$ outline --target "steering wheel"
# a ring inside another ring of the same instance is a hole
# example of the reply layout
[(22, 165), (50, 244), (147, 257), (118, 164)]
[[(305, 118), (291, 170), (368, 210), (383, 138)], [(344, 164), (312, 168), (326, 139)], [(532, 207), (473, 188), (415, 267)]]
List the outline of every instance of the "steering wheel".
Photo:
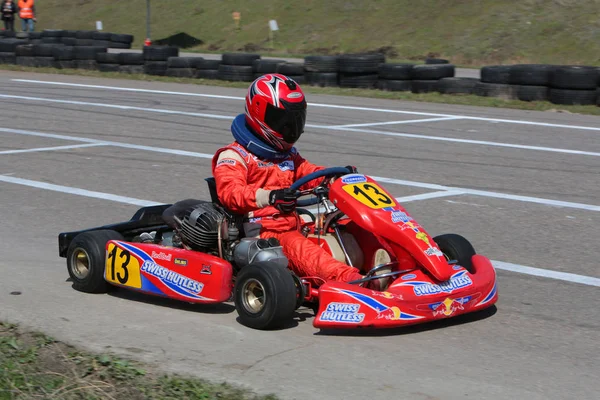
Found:
[[(290, 189), (298, 191), (300, 187), (309, 182), (316, 179), (323, 177), (330, 177), (338, 175), (344, 175), (353, 172), (344, 167), (331, 167), (311, 173), (296, 181), (290, 186)], [(309, 199), (298, 200), (297, 205), (301, 207), (308, 206), (316, 204), (320, 201), (318, 197), (314, 197)]]

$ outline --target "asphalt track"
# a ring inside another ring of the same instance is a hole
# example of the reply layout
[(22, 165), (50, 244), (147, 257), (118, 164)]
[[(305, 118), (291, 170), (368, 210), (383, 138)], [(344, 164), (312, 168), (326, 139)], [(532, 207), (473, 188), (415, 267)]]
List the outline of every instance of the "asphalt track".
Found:
[(490, 257), (497, 268), (500, 299), (494, 311), (418, 327), (387, 331), (321, 332), (312, 328), (312, 312), (302, 309), (294, 326), (274, 332), (253, 331), (239, 324), (231, 304), (207, 307), (182, 304), (120, 291), (110, 295), (85, 295), (70, 288), (64, 260), (57, 255), (57, 233), (129, 219), (140, 205), (175, 201), (187, 197), (209, 198), (203, 179), (210, 174), (210, 154), (231, 140), (229, 120), (241, 111), (243, 90), (186, 85), (0, 71), (0, 220), (0, 318), (45, 331), (56, 338), (97, 351), (107, 350), (161, 365), (165, 369), (245, 385), (261, 393), (274, 392), (287, 399), (401, 399), (596, 399), (598, 390), (600, 313), (598, 250), (600, 215), (600, 118), (553, 112), (535, 112), (329, 96), (309, 96), (308, 130), (299, 143), (300, 152), (314, 162), (330, 166), (353, 164), (366, 174), (386, 178), (388, 188), (432, 235), (454, 231), (471, 239), (477, 251)]

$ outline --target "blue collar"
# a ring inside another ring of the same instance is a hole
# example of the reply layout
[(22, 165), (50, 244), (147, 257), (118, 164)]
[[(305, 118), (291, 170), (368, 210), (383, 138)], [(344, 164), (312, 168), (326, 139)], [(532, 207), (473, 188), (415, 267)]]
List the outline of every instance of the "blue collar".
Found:
[(240, 114), (232, 121), (231, 130), (235, 140), (253, 154), (263, 159), (272, 160), (281, 160), (287, 158), (293, 150), (282, 152), (276, 150), (269, 145), (259, 139), (248, 127), (245, 120), (245, 114)]

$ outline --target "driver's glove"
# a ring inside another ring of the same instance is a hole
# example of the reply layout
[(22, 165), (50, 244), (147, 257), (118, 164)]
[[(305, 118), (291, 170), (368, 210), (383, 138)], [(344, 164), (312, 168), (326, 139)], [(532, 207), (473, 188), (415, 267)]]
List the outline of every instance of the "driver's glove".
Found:
[(294, 190), (287, 188), (282, 189), (272, 190), (269, 194), (269, 204), (273, 206), (282, 213), (286, 214), (294, 211), (296, 207), (297, 198)]
[(351, 165), (347, 165), (349, 166), (344, 167), (351, 171), (351, 173), (357, 173), (358, 171), (356, 167)]

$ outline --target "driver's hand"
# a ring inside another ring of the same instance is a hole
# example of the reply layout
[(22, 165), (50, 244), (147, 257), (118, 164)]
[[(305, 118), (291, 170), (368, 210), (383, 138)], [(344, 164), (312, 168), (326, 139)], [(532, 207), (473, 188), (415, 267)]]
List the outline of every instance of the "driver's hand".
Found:
[(273, 190), (269, 193), (269, 204), (273, 206), (282, 213), (286, 214), (295, 211), (297, 199), (295, 191), (288, 188)]

